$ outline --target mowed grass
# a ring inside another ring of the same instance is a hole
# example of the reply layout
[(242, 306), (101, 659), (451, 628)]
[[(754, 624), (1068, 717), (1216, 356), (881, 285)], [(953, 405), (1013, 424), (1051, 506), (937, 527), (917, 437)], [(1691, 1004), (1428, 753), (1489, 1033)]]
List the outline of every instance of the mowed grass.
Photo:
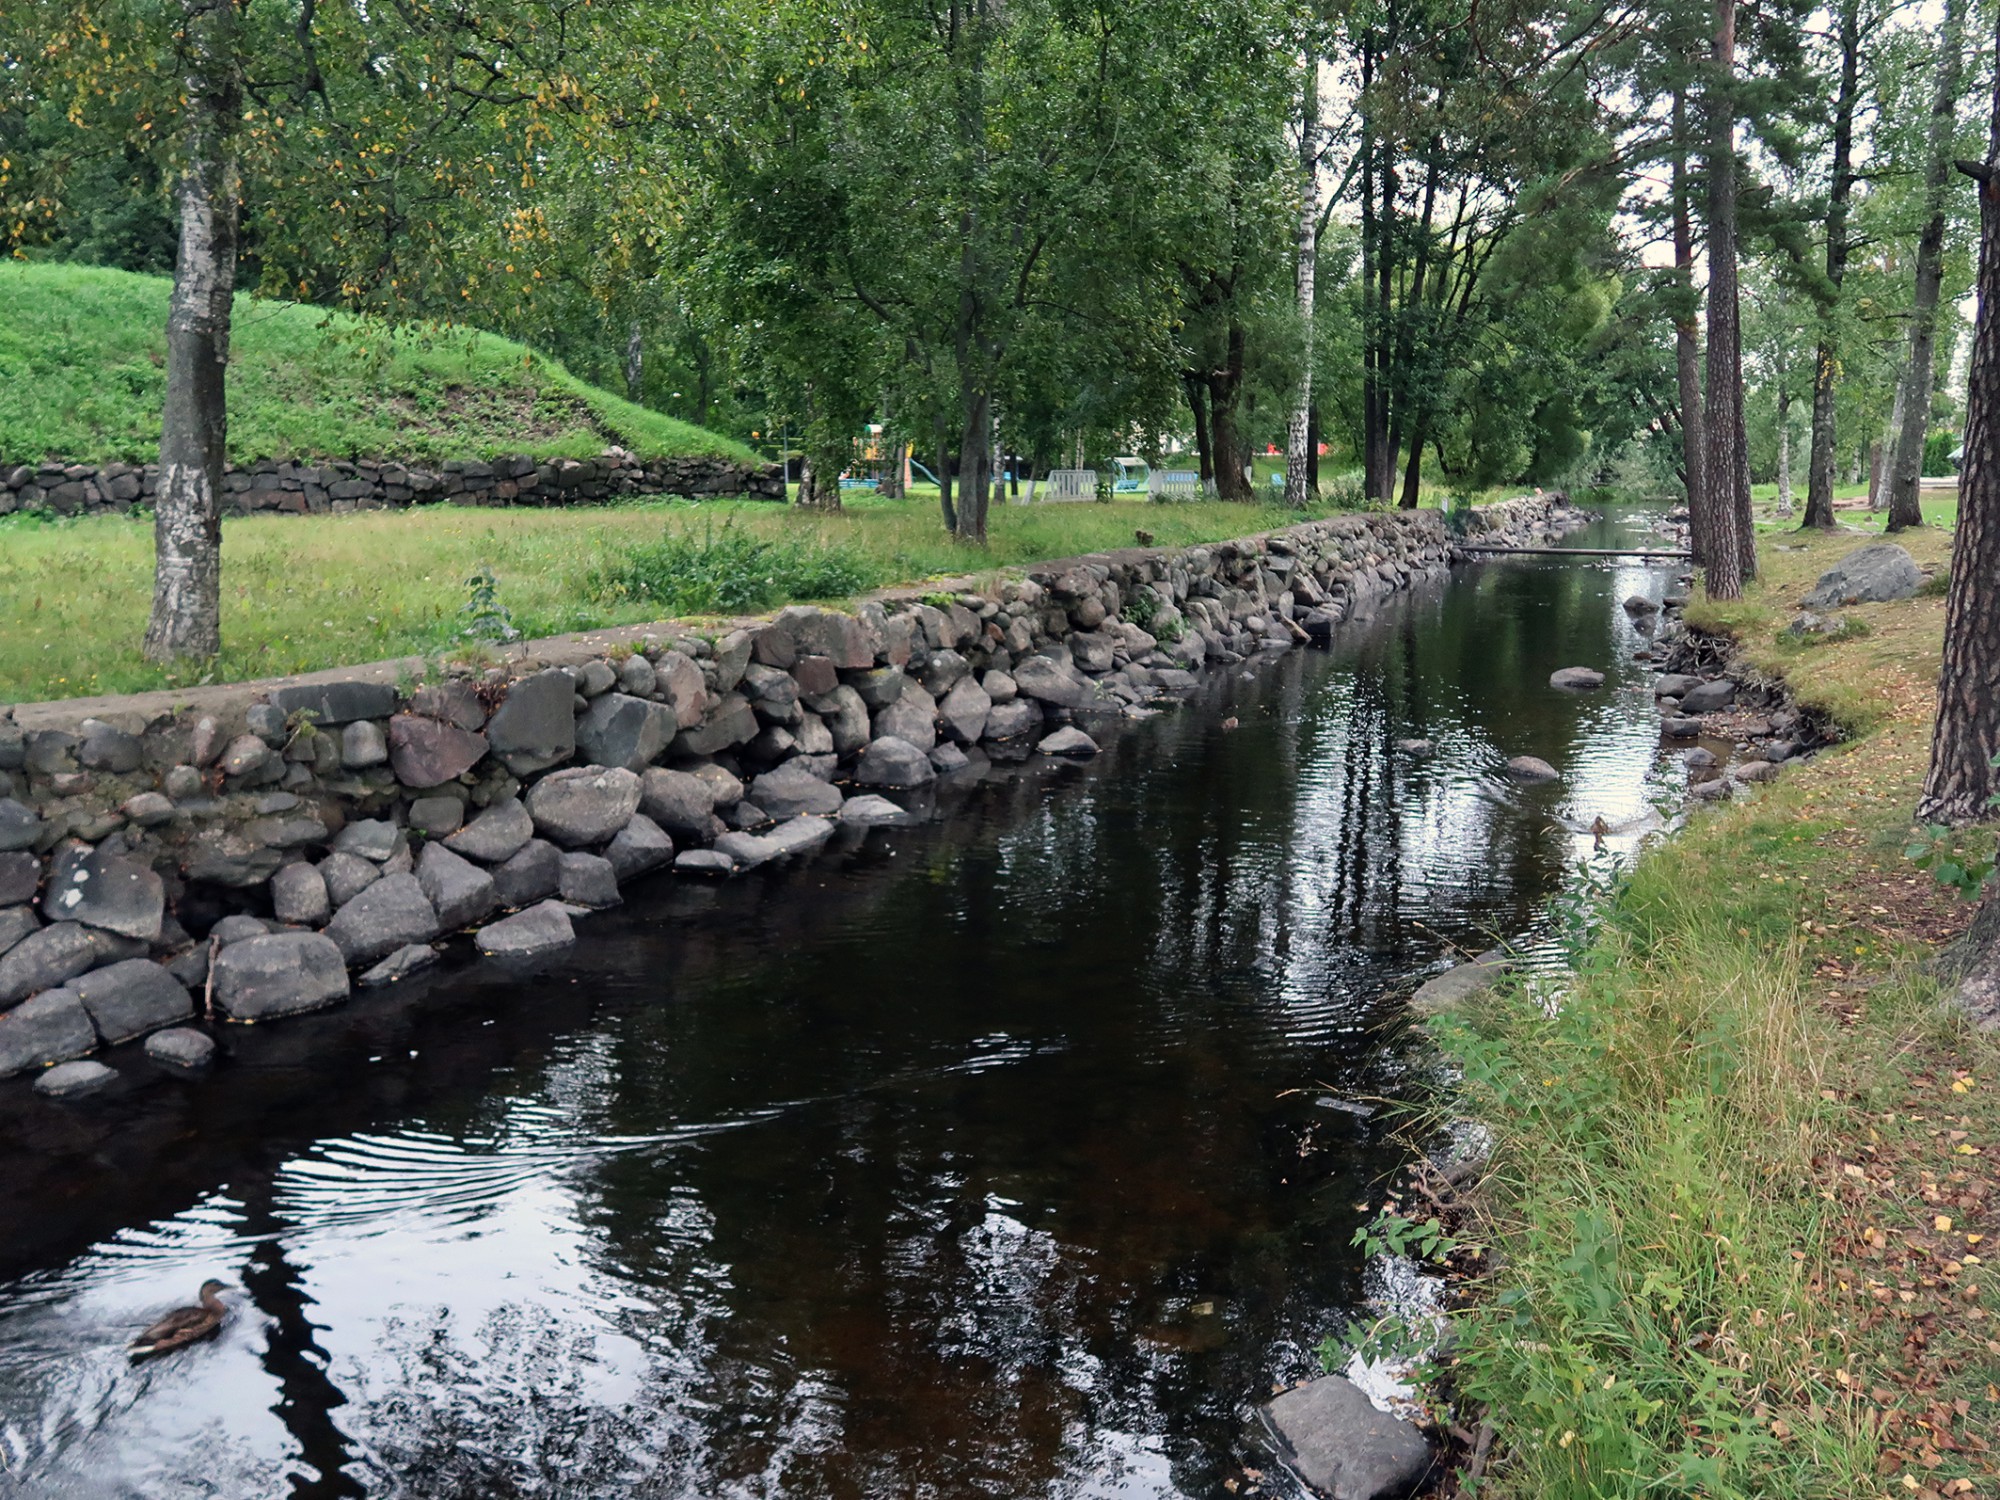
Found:
[[(614, 443), (645, 457), (714, 454), (750, 458), (747, 447), (583, 383), (558, 364), (504, 339), (471, 330), (398, 329), (314, 307), (242, 296), (236, 301), (228, 383), (230, 457), (239, 464), (265, 458), (380, 458), (416, 462), (523, 454), (536, 457), (589, 457)], [(165, 329), (170, 290), (168, 279), (90, 267), (0, 261), (0, 465), (56, 459), (77, 462), (152, 461), (157, 455), (165, 378)]]
[[(655, 502), (560, 510), (435, 507), (321, 516), (258, 516), (224, 520), (223, 653), (215, 662), (173, 670), (145, 662), (138, 654), (152, 587), (152, 526), (145, 519), (98, 517), (51, 523), (21, 517), (0, 521), (0, 701), (33, 701), (277, 675), (447, 649), (460, 641), (468, 577), (484, 566), (497, 576), (499, 601), (524, 637), (658, 620), (666, 610), (603, 584), (619, 559), (670, 534), (695, 538), (732, 531), (839, 553), (842, 575), (859, 590), (1132, 545), (1142, 528), (1162, 547), (1225, 539), (1291, 524), (1306, 517), (1282, 507), (1213, 502), (1161, 505), (1139, 502), (995, 507), (986, 550), (959, 545), (945, 533), (934, 502), (856, 497), (840, 514), (820, 515), (765, 501)], [(766, 596), (774, 605), (794, 596), (780, 577)]]

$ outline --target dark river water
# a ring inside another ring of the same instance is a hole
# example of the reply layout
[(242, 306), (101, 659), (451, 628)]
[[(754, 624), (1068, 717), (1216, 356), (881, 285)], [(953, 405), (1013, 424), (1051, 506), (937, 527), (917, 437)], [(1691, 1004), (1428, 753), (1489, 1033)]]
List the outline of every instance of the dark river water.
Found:
[[(1352, 1234), (1402, 1156), (1385, 1127), (1319, 1101), (1407, 1095), (1427, 1065), (1390, 995), (1461, 947), (1527, 934), (1591, 841), (1583, 827), (1638, 820), (1681, 773), (1661, 756), (1640, 641), (1617, 601), (1663, 588), (1657, 567), (1514, 559), (1472, 568), (1349, 627), (1335, 647), (1213, 672), (1194, 704), (1104, 733), (1108, 752), (1087, 766), (1027, 764), (939, 794), (941, 818), (717, 887), (661, 879), (583, 927), (581, 947), (537, 972), (505, 972), (458, 957), (433, 979), (302, 1022), (226, 1031), (213, 1077), (171, 1079), (127, 1048), (112, 1092), (61, 1105), (0, 1085), (0, 1492), (32, 1496), (833, 1497), (1216, 1496), (1246, 1456), (1246, 1414), (1276, 1384), (1314, 1371), (1314, 1345), (1357, 1313), (1365, 1292)], [(217, 1340), (133, 1367), (124, 1340), (215, 1275), (237, 1310)], [(1552, 669), (1582, 663), (1613, 674), (1606, 692), (1568, 697), (1546, 686)], [(1518, 788), (1501, 766), (1523, 752), (1556, 764), (1561, 786)], [(1415, 763), (1392, 746), (1409, 735), (1435, 739), (1436, 758)]]

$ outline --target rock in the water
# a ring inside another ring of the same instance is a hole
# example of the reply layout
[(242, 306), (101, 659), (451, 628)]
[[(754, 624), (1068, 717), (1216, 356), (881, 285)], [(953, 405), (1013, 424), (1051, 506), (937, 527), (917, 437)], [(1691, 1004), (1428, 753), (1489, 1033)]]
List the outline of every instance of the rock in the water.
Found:
[(769, 817), (782, 820), (804, 813), (831, 815), (838, 812), (843, 799), (838, 789), (800, 769), (786, 765), (757, 777), (750, 788), (750, 794)]
[(1030, 656), (1015, 664), (1011, 674), (1017, 690), (1021, 696), (1060, 706), (1073, 707), (1082, 702), (1087, 692), (1086, 684), (1067, 663), (1059, 663), (1047, 657)]
[(400, 948), (360, 975), (359, 982), (363, 987), (376, 987), (395, 982), (435, 965), (439, 956), (436, 949), (427, 944), (409, 944)]
[(1534, 783), (1560, 780), (1560, 773), (1546, 761), (1533, 756), (1524, 755), (1510, 758), (1506, 764), (1509, 774), (1519, 781)]
[(983, 686), (970, 675), (960, 676), (939, 703), (937, 710), (938, 721), (947, 736), (961, 745), (976, 744), (985, 733), (988, 720), (994, 706), (994, 700)]
[(1634, 616), (1652, 615), (1659, 612), (1660, 605), (1647, 597), (1635, 594), (1626, 598), (1622, 606), (1627, 613)]
[(776, 858), (780, 851), (761, 836), (739, 831), (732, 831), (717, 838), (713, 847), (715, 851), (728, 857), (736, 868), (751, 869)]
[(873, 721), (874, 738), (897, 738), (927, 751), (936, 743), (937, 725), (937, 705), (931, 695), (916, 681), (906, 680), (896, 701), (878, 712)]
[(1407, 738), (1396, 741), (1396, 748), (1401, 752), (1413, 758), (1420, 759), (1429, 758), (1435, 754), (1436, 746), (1433, 740), (1426, 738)]
[(1689, 789), (1690, 795), (1697, 799), (1710, 802), (1726, 800), (1733, 795), (1736, 784), (1732, 779), (1726, 776), (1722, 776), (1692, 785)]
[(519, 852), (491, 872), (502, 905), (511, 908), (525, 907), (556, 893), (560, 883), (560, 851), (546, 840), (532, 839)]
[(936, 773), (924, 750), (906, 741), (893, 737), (882, 737), (874, 740), (864, 749), (855, 769), (854, 780), (857, 785), (898, 789), (927, 785), (935, 780)]
[(916, 820), (904, 809), (886, 798), (873, 794), (864, 794), (849, 799), (841, 806), (839, 818), (842, 823), (866, 826), (898, 826), (912, 823)]
[(256, 1021), (301, 1013), (334, 1004), (349, 995), (349, 977), (342, 951), (325, 933), (287, 932), (252, 938), (229, 946), (216, 956), (212, 969), (214, 1001), (225, 1016), (238, 1021)]
[(445, 839), (443, 845), (454, 853), (488, 864), (500, 864), (518, 854), (534, 835), (534, 823), (519, 798), (509, 797), (492, 803), (465, 826)]
[(773, 857), (782, 857), (810, 851), (831, 838), (836, 825), (828, 818), (806, 814), (801, 814), (777, 826), (761, 837), (762, 841), (773, 850)]
[(1677, 715), (1663, 719), (1661, 727), (1663, 736), (1672, 739), (1689, 739), (1697, 737), (1701, 733), (1702, 725), (1699, 719)]
[(1730, 705), (1734, 700), (1738, 684), (1727, 678), (1720, 678), (1697, 685), (1682, 695), (1680, 707), (1685, 716), (1695, 716), (1718, 711)]
[(1334, 1500), (1404, 1500), (1426, 1476), (1433, 1462), (1432, 1446), (1416, 1425), (1378, 1410), (1358, 1386), (1340, 1376), (1328, 1375), (1283, 1393), (1262, 1409), (1265, 1417), (1281, 1444), (1288, 1464), (1310, 1486)]
[(929, 757), (934, 769), (942, 776), (964, 770), (970, 763), (970, 758), (958, 744), (943, 742), (930, 749)]
[(545, 901), (481, 929), (474, 938), (480, 952), (489, 956), (507, 958), (525, 958), (559, 950), (575, 943), (575, 931), (568, 911), (558, 903)]
[(1412, 1009), (1422, 1015), (1434, 1015), (1453, 1009), (1490, 990), (1511, 969), (1511, 959), (1502, 951), (1495, 948), (1427, 980), (1412, 996)]
[(216, 1049), (214, 1040), (205, 1033), (190, 1027), (175, 1027), (155, 1033), (147, 1039), (144, 1049), (148, 1057), (157, 1062), (176, 1068), (191, 1070), (204, 1066), (212, 1060)]
[(670, 862), (674, 856), (674, 845), (669, 835), (643, 813), (637, 813), (606, 847), (604, 856), (610, 863), (618, 881), (622, 883)]
[(107, 1044), (116, 1044), (186, 1019), (193, 1014), (193, 1000), (187, 989), (163, 967), (148, 960), (134, 958), (77, 976), (67, 987), (79, 996), (100, 1038)]
[(97, 1047), (97, 1035), (79, 996), (69, 988), (57, 988), (46, 991), (9, 1010), (0, 1013), (0, 1078), (86, 1055)]
[(576, 751), (575, 687), (568, 672), (551, 668), (515, 682), (485, 728), (491, 749), (515, 776), (524, 776), (558, 764), (572, 757)]
[(559, 893), (563, 901), (586, 908), (599, 909), (614, 906), (621, 902), (616, 872), (609, 860), (601, 856), (579, 852), (565, 852), (559, 858)]
[(101, 1063), (86, 1060), (62, 1063), (50, 1069), (35, 1080), (34, 1088), (37, 1093), (54, 1097), (81, 1095), (110, 1083), (117, 1076), (113, 1070)]
[(1672, 673), (1661, 675), (1654, 683), (1654, 693), (1656, 698), (1671, 697), (1679, 700), (1688, 692), (1701, 685), (1702, 679), (1693, 675)]
[(1814, 589), (1800, 601), (1802, 609), (1815, 610), (1857, 603), (1893, 601), (1915, 596), (1924, 581), (1920, 570), (1906, 549), (1892, 543), (1880, 542), (1861, 547), (1843, 557), (1834, 567), (1821, 574)]
[[(705, 777), (690, 772), (654, 767), (645, 772), (642, 780), (641, 811), (670, 834), (685, 841), (706, 843), (725, 830), (724, 825), (716, 815), (717, 793), (715, 786)], [(740, 784), (730, 802), (741, 798)]]
[(1039, 730), (1045, 720), (1040, 702), (1032, 699), (1016, 698), (1004, 703), (996, 703), (990, 713), (985, 727), (984, 736), (987, 741), (1002, 741), (1022, 738)]
[(62, 983), (94, 966), (101, 956), (97, 939), (79, 923), (63, 922), (30, 933), (0, 957), (0, 1006), (7, 1006)]
[(1601, 688), (1605, 680), (1603, 672), (1592, 668), (1577, 666), (1558, 669), (1549, 679), (1551, 687), (1561, 690), (1574, 691), (1586, 691)]
[(441, 931), (439, 917), (415, 874), (389, 874), (369, 886), (336, 912), (325, 931), (349, 964), (358, 966), (372, 963), (405, 944), (429, 942)]
[(555, 772), (535, 783), (526, 796), (526, 806), (539, 835), (559, 845), (572, 848), (608, 842), (640, 808), (642, 783), (638, 774), (622, 767), (587, 766)]
[(331, 915), (332, 905), (326, 881), (321, 872), (313, 866), (301, 862), (281, 867), (270, 880), (273, 913), (280, 922), (297, 925), (314, 925), (322, 923)]
[(1073, 726), (1064, 726), (1041, 740), (1037, 746), (1038, 753), (1048, 756), (1086, 758), (1098, 754), (1100, 747), (1087, 733)]
[(1718, 764), (1716, 754), (1698, 745), (1689, 749), (1683, 756), (1683, 762), (1690, 770), (1705, 770)]
[(727, 876), (735, 871), (735, 861), (726, 853), (716, 849), (688, 849), (675, 856), (674, 868), (677, 873), (697, 875)]
[(159, 874), (133, 858), (96, 851), (52, 879), (42, 898), (43, 914), (52, 921), (77, 921), (98, 929), (149, 942), (159, 936), (165, 907), (164, 885)]
[(417, 860), (415, 875), (442, 931), (456, 931), (483, 921), (501, 903), (492, 874), (441, 845), (428, 842)]

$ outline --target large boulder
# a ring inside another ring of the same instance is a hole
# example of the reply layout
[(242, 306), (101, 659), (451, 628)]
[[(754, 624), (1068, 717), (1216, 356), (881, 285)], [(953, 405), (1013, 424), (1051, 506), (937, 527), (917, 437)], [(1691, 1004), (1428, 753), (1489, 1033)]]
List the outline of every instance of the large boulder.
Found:
[(134, 958), (80, 975), (69, 982), (68, 988), (79, 996), (98, 1034), (106, 1044), (116, 1044), (189, 1018), (193, 1013), (193, 1002), (188, 990), (163, 967), (148, 960)]
[(947, 736), (955, 742), (965, 745), (976, 744), (985, 733), (989, 717), (994, 707), (992, 696), (971, 675), (963, 675), (951, 687), (937, 707), (938, 721)]
[(575, 688), (569, 673), (551, 668), (514, 682), (506, 697), (487, 724), (486, 736), (491, 748), (513, 775), (525, 776), (569, 760), (576, 751)]
[(509, 797), (492, 803), (467, 824), (444, 840), (444, 846), (459, 855), (489, 864), (503, 863), (519, 852), (534, 835), (534, 823), (519, 798)]
[(417, 860), (415, 874), (424, 895), (432, 907), (441, 930), (454, 931), (470, 926), (486, 918), (501, 903), (491, 874), (442, 845), (428, 842)]
[(813, 606), (790, 606), (775, 616), (774, 626), (789, 635), (794, 643), (796, 656), (825, 656), (841, 669), (859, 669), (872, 667), (875, 660), (875, 646), (861, 621), (846, 613)]
[(1738, 685), (1729, 678), (1719, 678), (1699, 685), (1682, 694), (1680, 706), (1683, 715), (1694, 716), (1718, 711), (1729, 706), (1734, 700)]
[(325, 887), (330, 908), (337, 909), (350, 901), (363, 890), (381, 878), (382, 872), (378, 864), (360, 856), (343, 852), (330, 853), (316, 868)]
[(683, 840), (706, 843), (724, 831), (724, 825), (716, 815), (717, 795), (715, 787), (705, 778), (694, 773), (663, 768), (651, 768), (642, 776), (640, 810), (670, 834)]
[(25, 905), (0, 909), (0, 955), (3, 955), (30, 934), (40, 929), (42, 924), (31, 909)]
[(1559, 669), (1550, 675), (1550, 686), (1560, 690), (1579, 692), (1601, 688), (1605, 681), (1604, 672), (1588, 667), (1577, 666)]
[(830, 815), (838, 812), (843, 799), (838, 789), (801, 769), (787, 765), (757, 777), (750, 790), (751, 799), (771, 818), (782, 820), (804, 813)]
[(282, 867), (272, 877), (270, 883), (273, 915), (281, 922), (296, 925), (315, 925), (324, 922), (331, 914), (332, 904), (325, 878), (315, 866), (300, 862)]
[(1405, 1500), (1431, 1469), (1433, 1454), (1429, 1441), (1413, 1423), (1378, 1410), (1361, 1389), (1341, 1376), (1327, 1375), (1283, 1393), (1261, 1410), (1289, 1466), (1313, 1489), (1336, 1500)]
[(992, 741), (1017, 739), (1039, 731), (1044, 721), (1044, 715), (1040, 702), (1029, 698), (1016, 698), (1007, 702), (995, 704), (988, 717), (983, 738)]
[(739, 745), (746, 744), (757, 736), (759, 728), (757, 717), (746, 696), (733, 692), (724, 695), (697, 725), (683, 730), (677, 740), (676, 754), (709, 755)]
[[(701, 668), (692, 658), (679, 651), (668, 651), (661, 655), (655, 665), (655, 691), (672, 706), (677, 728), (686, 729), (699, 725), (707, 706), (708, 692)], [(741, 676), (743, 666), (740, 662), (726, 683), (719, 683), (724, 691), (734, 687)]]
[(839, 814), (840, 823), (865, 827), (878, 826), (902, 826), (915, 822), (915, 818), (896, 803), (876, 794), (864, 794), (845, 800)]
[(1529, 783), (1542, 783), (1560, 780), (1560, 773), (1546, 761), (1534, 756), (1523, 755), (1510, 758), (1505, 765), (1509, 774), (1517, 780)]
[(924, 750), (909, 742), (895, 737), (881, 737), (870, 742), (859, 759), (854, 774), (854, 781), (861, 786), (897, 789), (927, 785), (935, 780), (936, 772)]
[(1098, 754), (1100, 747), (1088, 734), (1074, 726), (1063, 726), (1041, 740), (1037, 746), (1038, 752), (1046, 756), (1077, 758), (1087, 758)]
[(68, 987), (49, 990), (0, 1014), (0, 1078), (83, 1056), (96, 1048), (98, 1037), (79, 996)]
[(927, 752), (937, 741), (937, 703), (917, 681), (906, 679), (897, 700), (876, 713), (873, 723), (873, 738), (894, 737)]
[(65, 1097), (85, 1094), (110, 1084), (118, 1077), (114, 1070), (101, 1063), (91, 1060), (79, 1060), (59, 1064), (36, 1078), (33, 1087), (37, 1093), (53, 1097)]
[(55, 987), (95, 966), (104, 955), (98, 938), (78, 922), (61, 922), (27, 935), (0, 958), (0, 1007), (12, 1005), (37, 992)]
[(1908, 552), (1896, 544), (1883, 542), (1866, 545), (1847, 554), (1832, 568), (1821, 574), (1814, 589), (1799, 602), (1804, 609), (1823, 609), (1858, 603), (1891, 601), (1914, 597), (1923, 582), (1923, 575)]
[(575, 933), (569, 913), (559, 902), (545, 901), (479, 930), (475, 937), (475, 944), (480, 952), (489, 956), (507, 958), (528, 958), (574, 945)]
[(43, 914), (53, 922), (76, 921), (98, 929), (149, 942), (160, 935), (165, 906), (164, 882), (150, 867), (128, 857), (99, 850), (53, 875), (42, 899)]
[(339, 946), (325, 934), (308, 932), (285, 932), (247, 939), (229, 946), (217, 955), (212, 968), (213, 992), (216, 1005), (230, 1020), (255, 1021), (297, 1014), (334, 1004), (348, 995), (350, 987), (346, 961)]
[(1021, 696), (1057, 706), (1074, 707), (1083, 701), (1087, 690), (1086, 685), (1068, 665), (1043, 656), (1030, 656), (1015, 664), (1011, 674), (1018, 692)]
[(564, 902), (584, 908), (601, 909), (617, 905), (621, 902), (616, 871), (609, 860), (599, 855), (578, 851), (560, 854), (558, 892)]
[(592, 765), (555, 772), (538, 781), (528, 792), (526, 806), (540, 836), (569, 849), (608, 842), (641, 807), (642, 778), (630, 769)]
[(351, 966), (371, 964), (406, 944), (429, 942), (441, 932), (439, 917), (415, 874), (391, 874), (373, 883), (336, 912), (324, 932)]
[(854, 687), (842, 683), (828, 693), (812, 698), (808, 705), (816, 714), (820, 715), (831, 738), (833, 753), (843, 758), (861, 750), (871, 736), (871, 722), (868, 708)]
[(389, 721), (390, 764), (398, 780), (411, 788), (426, 789), (449, 783), (473, 768), (486, 755), (489, 743), (486, 736), (440, 720), (401, 713)]
[(643, 813), (637, 813), (605, 848), (604, 855), (621, 883), (670, 862), (674, 856), (674, 845), (669, 835)]
[(828, 818), (806, 814), (802, 814), (780, 824), (762, 836), (765, 843), (773, 848), (776, 856), (781, 857), (810, 851), (830, 839), (835, 831), (835, 823)]
[(389, 716), (395, 710), (396, 689), (389, 683), (350, 681), (289, 685), (272, 690), (268, 696), (271, 706), (286, 718), (302, 712), (311, 715), (314, 725), (321, 728)]
[(540, 839), (532, 839), (522, 849), (492, 871), (496, 891), (503, 907), (521, 908), (555, 894), (560, 885), (560, 851), (552, 844)]
[(665, 752), (680, 726), (671, 707), (613, 691), (595, 699), (576, 725), (577, 750), (593, 764), (642, 771)]
[(41, 818), (33, 809), (10, 797), (0, 796), (0, 852), (22, 851), (30, 849), (39, 841), (43, 826)]

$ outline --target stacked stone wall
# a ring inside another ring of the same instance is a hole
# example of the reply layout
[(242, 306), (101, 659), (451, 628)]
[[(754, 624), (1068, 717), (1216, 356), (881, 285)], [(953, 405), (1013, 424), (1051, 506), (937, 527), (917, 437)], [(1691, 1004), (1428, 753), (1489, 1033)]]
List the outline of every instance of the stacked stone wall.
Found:
[[(533, 956), (575, 941), (575, 921), (648, 874), (717, 879), (815, 850), (841, 830), (915, 821), (927, 787), (995, 760), (1094, 754), (1093, 721), (1147, 714), (1195, 690), (1201, 670), (1327, 639), (1388, 595), (1448, 570), (1456, 542), (1436, 513), (1345, 515), (1254, 538), (1183, 549), (1137, 549), (1041, 564), (977, 590), (891, 591), (848, 611), (798, 606), (712, 633), (665, 626), (624, 646), (553, 665), (533, 657), (403, 688), (379, 673), (217, 690), (197, 708), (101, 707), (70, 721), (56, 704), (0, 713), (0, 1074), (35, 1073), (50, 1092), (108, 1080), (114, 1071), (76, 1059), (142, 1037), (163, 1066), (199, 1062), (213, 1042), (188, 1021), (262, 1022), (339, 1003), (358, 985), (390, 983), (423, 968), (460, 932), (494, 958)], [(1584, 519), (1560, 500), (1535, 498), (1479, 512), (1465, 529), (1483, 541), (1543, 545)]]

